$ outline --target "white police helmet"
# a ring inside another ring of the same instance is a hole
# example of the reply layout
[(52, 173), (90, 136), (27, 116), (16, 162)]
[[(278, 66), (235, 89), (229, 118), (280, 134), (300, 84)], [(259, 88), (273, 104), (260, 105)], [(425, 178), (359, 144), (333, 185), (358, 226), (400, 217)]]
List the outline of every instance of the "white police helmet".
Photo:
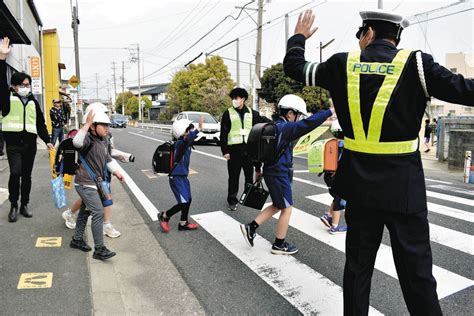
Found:
[(183, 119), (174, 121), (172, 127), (172, 136), (177, 139), (181, 137), (186, 131), (190, 125), (192, 125), (193, 122), (187, 119)]
[[(98, 111), (94, 111), (93, 123), (110, 124), (111, 124), (110, 118), (108, 116), (105, 112)], [(90, 112), (89, 110), (88, 115)]]
[(342, 131), (342, 129), (338, 121), (339, 120), (336, 120), (332, 122), (330, 130), (332, 131), (330, 132), (337, 132)]
[(305, 101), (300, 97), (296, 95), (292, 94), (288, 94), (284, 96), (283, 96), (278, 103), (279, 110), (280, 109), (290, 109), (301, 114), (305, 116), (308, 116), (306, 105)]

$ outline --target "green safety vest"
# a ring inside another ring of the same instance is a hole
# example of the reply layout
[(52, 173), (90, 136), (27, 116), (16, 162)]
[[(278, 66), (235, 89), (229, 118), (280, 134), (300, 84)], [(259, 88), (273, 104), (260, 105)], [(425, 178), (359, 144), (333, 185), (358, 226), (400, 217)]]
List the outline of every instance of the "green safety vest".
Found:
[(252, 128), (252, 109), (247, 109), (250, 111), (244, 114), (243, 127), (242, 125), (242, 121), (238, 112), (232, 107), (228, 109), (230, 119), (231, 123), (231, 128), (228, 135), (228, 139), (227, 144), (230, 145), (234, 145), (238, 144), (247, 143), (248, 136)]
[[(411, 52), (407, 50), (400, 50), (391, 63), (360, 62), (360, 52), (352, 52), (348, 54), (347, 65), (347, 86), (350, 117), (355, 139), (344, 137), (344, 145), (348, 150), (371, 154), (403, 154), (415, 152), (418, 148), (418, 139), (401, 141), (381, 142), (380, 139), (385, 111)], [(360, 108), (360, 74), (372, 74), (381, 75), (385, 77), (374, 102), (369, 122), (368, 134), (366, 136), (363, 125)]]
[(3, 117), (2, 122), (2, 132), (20, 132), (25, 130), (30, 133), (37, 134), (36, 123), (36, 107), (34, 101), (30, 101), (24, 106), (21, 100), (17, 96), (11, 95), (10, 98), (10, 111), (7, 115)]

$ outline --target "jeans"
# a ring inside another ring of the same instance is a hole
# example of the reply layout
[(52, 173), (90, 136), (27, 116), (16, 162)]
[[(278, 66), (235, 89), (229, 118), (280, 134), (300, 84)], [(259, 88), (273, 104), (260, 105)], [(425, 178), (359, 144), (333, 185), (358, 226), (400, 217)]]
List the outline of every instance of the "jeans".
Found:
[[(103, 208), (101, 199), (97, 190), (93, 188), (80, 185), (76, 186), (76, 190), (83, 202), (80, 209), (77, 219), (75, 233), (73, 239), (82, 241), (87, 222), (89, 216), (92, 215), (91, 228), (95, 246), (96, 249), (100, 248), (104, 246), (103, 237), (104, 208)], [(89, 210), (86, 211), (86, 206)]]
[(52, 135), (51, 142), (54, 147), (57, 139), (58, 139), (60, 144), (64, 138), (64, 131), (62, 127), (59, 128), (53, 128), (52, 133)]

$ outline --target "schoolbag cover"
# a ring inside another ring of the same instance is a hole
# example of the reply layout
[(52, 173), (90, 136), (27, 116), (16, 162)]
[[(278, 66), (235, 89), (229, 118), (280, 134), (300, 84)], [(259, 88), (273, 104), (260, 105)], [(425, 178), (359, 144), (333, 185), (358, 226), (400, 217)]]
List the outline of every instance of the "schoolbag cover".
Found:
[(73, 138), (67, 138), (62, 141), (59, 146), (55, 156), (54, 165), (54, 169), (57, 175), (60, 173), (60, 164), (63, 163), (63, 174), (74, 175), (78, 166), (76, 154), (77, 150), (73, 144)]
[(174, 165), (174, 152), (175, 142), (168, 141), (158, 146), (155, 151), (152, 160), (152, 165), (154, 173), (161, 173), (170, 174)]
[(251, 161), (255, 163), (274, 163), (278, 159), (277, 146), (278, 145), (277, 130), (276, 124), (273, 122), (267, 122), (255, 124), (252, 128), (248, 137), (247, 146), (247, 153)]
[(308, 151), (308, 169), (310, 173), (320, 173), (324, 171), (336, 171), (338, 163), (338, 140), (334, 138), (329, 138), (331, 139), (320, 140), (313, 142), (310, 147)]

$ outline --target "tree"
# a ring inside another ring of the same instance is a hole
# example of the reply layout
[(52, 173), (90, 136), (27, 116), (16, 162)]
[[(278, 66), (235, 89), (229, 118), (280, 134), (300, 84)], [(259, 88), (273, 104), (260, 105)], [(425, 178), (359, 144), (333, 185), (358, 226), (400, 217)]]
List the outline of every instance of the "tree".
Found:
[(122, 111), (122, 105), (124, 105), (126, 106), (130, 98), (134, 97), (133, 93), (129, 92), (131, 91), (125, 91), (127, 92), (120, 93), (117, 97), (116, 101), (115, 102), (115, 111), (121, 114), (123, 114)]
[(194, 64), (190, 65), (188, 69), (179, 71), (174, 76), (168, 89), (169, 107), (161, 117), (169, 116), (182, 111), (204, 111), (216, 116), (221, 114), (223, 110), (230, 106), (230, 99), (226, 97), (229, 92), (235, 85), (226, 66), (221, 58), (216, 56), (206, 59), (205, 63)]
[[(127, 103), (126, 106), (125, 115), (129, 115), (133, 117), (131, 118), (137, 119), (139, 116), (138, 97), (137, 97), (133, 95), (133, 97), (129, 98)], [(151, 108), (152, 104), (151, 100), (146, 96), (142, 96), (141, 101), (145, 102), (144, 111), (143, 109), (144, 116), (148, 116), (148, 109)]]
[(276, 105), (280, 98), (287, 94), (295, 94), (301, 96), (306, 102), (308, 111), (315, 112), (325, 107), (329, 101), (329, 92), (326, 90), (319, 87), (309, 87), (305, 86), (301, 83), (299, 83), (285, 75), (282, 63), (278, 63), (269, 68), (264, 71), (261, 81), (262, 88), (259, 92), (259, 96), (269, 103), (274, 103)]

